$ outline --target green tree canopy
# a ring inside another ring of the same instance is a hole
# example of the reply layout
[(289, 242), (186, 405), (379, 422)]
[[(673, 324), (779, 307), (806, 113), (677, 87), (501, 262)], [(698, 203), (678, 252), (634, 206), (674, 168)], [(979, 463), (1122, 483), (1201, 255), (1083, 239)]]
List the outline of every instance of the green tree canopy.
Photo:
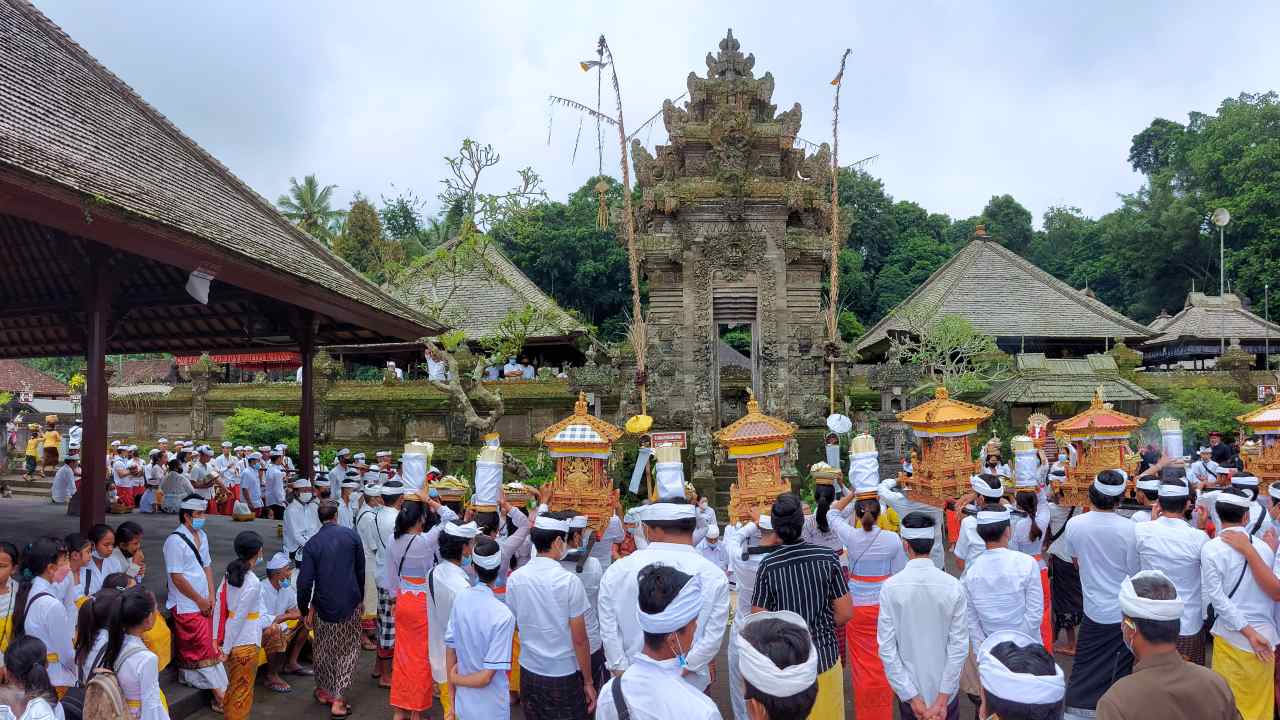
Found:
[(332, 240), (335, 228), (340, 225), (344, 212), (331, 208), (332, 194), (337, 185), (321, 185), (314, 174), (308, 174), (300, 184), (296, 178), (290, 177), (290, 187), (288, 193), (280, 195), (276, 203), (282, 215), (305, 232), (328, 246)]

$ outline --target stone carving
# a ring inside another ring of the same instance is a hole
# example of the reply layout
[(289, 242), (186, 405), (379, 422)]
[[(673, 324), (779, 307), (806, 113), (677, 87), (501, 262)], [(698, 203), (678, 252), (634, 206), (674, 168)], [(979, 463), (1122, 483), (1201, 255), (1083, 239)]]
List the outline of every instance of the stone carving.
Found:
[(804, 302), (788, 308), (788, 297), (820, 283), (829, 260), (823, 246), (829, 225), (830, 153), (822, 148), (811, 158), (794, 143), (804, 113), (797, 103), (779, 114), (772, 98), (776, 83), (771, 73), (755, 74), (755, 57), (745, 52), (730, 31), (708, 57), (705, 78), (691, 72), (686, 80), (688, 100), (681, 105), (667, 101), (661, 111), (669, 142), (650, 151), (633, 142), (634, 165), (642, 199), (637, 214), (642, 264), (652, 297), (687, 299), (680, 311), (672, 311), (668, 302), (650, 317), (654, 353), (661, 358), (650, 367), (650, 411), (658, 428), (689, 429), (695, 468), (710, 475), (714, 451), (709, 447), (701, 460), (697, 440), (724, 425), (732, 411), (720, 405), (722, 384), (717, 361), (718, 324), (714, 287), (734, 286), (739, 294), (755, 291), (757, 311), (752, 326), (757, 348), (755, 377), (735, 382), (760, 390), (759, 403), (766, 413), (809, 424), (820, 423), (825, 404), (825, 372), (805, 372), (796, 363), (821, 351), (823, 321), (816, 303)]
[(198, 438), (206, 438), (209, 418), (206, 398), (212, 386), (217, 369), (208, 353), (203, 353), (197, 361), (188, 368), (188, 375), (191, 381), (192, 405), (190, 417), (190, 426), (192, 434)]

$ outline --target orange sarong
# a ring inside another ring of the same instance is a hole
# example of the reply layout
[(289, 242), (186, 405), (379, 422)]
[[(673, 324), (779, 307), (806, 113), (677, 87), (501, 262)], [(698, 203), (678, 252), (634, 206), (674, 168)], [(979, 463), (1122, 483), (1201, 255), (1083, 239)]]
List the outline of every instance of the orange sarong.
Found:
[(847, 646), (854, 698), (855, 716), (860, 720), (892, 720), (895, 703), (894, 694), (885, 674), (878, 652), (877, 623), (879, 612), (878, 604), (853, 607), (853, 618), (846, 626)]
[(434, 683), (431, 672), (428, 643), (428, 623), (426, 597), (423, 592), (400, 592), (396, 601), (395, 612), (396, 637), (390, 694), (390, 704), (395, 708), (406, 711), (423, 711), (431, 708)]
[[(1047, 651), (1052, 655), (1054, 633), (1049, 575), (1047, 567), (1040, 567), (1040, 578), (1043, 596), (1043, 608), (1041, 624), (1040, 628), (1043, 642)], [(1035, 559), (1040, 560), (1038, 554)]]
[(257, 662), (259, 649), (259, 645), (241, 645), (233, 648), (224, 663), (228, 681), (228, 685), (224, 695), (223, 707), (225, 720), (249, 720), (253, 703), (255, 682), (258, 666)]

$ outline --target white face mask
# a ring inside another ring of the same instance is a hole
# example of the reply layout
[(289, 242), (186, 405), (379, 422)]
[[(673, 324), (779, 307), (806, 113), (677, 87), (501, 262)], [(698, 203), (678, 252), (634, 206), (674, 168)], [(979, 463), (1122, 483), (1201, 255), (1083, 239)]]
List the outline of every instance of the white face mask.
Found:
[(300, 501), (304, 503), (309, 503), (314, 497), (313, 493), (306, 492), (300, 494), (299, 497)]

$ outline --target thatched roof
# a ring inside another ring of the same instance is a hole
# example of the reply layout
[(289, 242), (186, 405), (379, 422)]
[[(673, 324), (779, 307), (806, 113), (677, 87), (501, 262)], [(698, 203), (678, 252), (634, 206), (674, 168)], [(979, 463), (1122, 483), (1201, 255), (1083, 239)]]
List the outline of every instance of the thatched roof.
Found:
[(1177, 314), (1168, 318), (1158, 317), (1148, 327), (1159, 334), (1142, 345), (1147, 348), (1176, 342), (1185, 339), (1203, 339), (1216, 340), (1220, 338), (1247, 340), (1262, 340), (1269, 337), (1280, 341), (1280, 325), (1269, 322), (1246, 309), (1238, 296), (1230, 293), (1220, 296), (1210, 295), (1200, 292), (1193, 292), (1188, 295), (1185, 307)]
[(1103, 395), (1109, 401), (1130, 401), (1155, 400), (1156, 396), (1132, 382), (1120, 377), (1114, 358), (1103, 354), (1091, 354), (1084, 358), (1051, 359), (1040, 353), (1026, 353), (1015, 356), (1015, 375), (994, 388), (982, 399), (985, 404), (1005, 403), (1042, 405), (1057, 402), (1090, 402), (1099, 386), (1103, 388)]
[[(546, 312), (547, 320), (530, 332), (530, 339), (573, 336), (585, 333), (586, 328), (562, 309), (512, 262), (495, 242), (484, 241), (480, 248), (483, 254), (459, 275), (426, 272), (414, 274), (405, 284), (391, 288), (391, 293), (412, 307), (444, 306), (436, 319), (443, 325), (461, 330), (472, 340), (490, 337), (497, 333), (500, 324), (510, 311), (518, 311), (529, 305)], [(444, 250), (457, 243), (455, 238)]]
[(1151, 336), (1151, 331), (1082, 291), (1076, 290), (998, 243), (976, 237), (936, 271), (918, 288), (864, 335), (855, 347), (858, 352), (874, 355), (887, 349), (889, 333), (907, 330), (899, 312), (910, 307), (931, 317), (953, 315), (965, 318), (980, 332), (993, 337), (1081, 339), (1122, 338), (1140, 340)]

